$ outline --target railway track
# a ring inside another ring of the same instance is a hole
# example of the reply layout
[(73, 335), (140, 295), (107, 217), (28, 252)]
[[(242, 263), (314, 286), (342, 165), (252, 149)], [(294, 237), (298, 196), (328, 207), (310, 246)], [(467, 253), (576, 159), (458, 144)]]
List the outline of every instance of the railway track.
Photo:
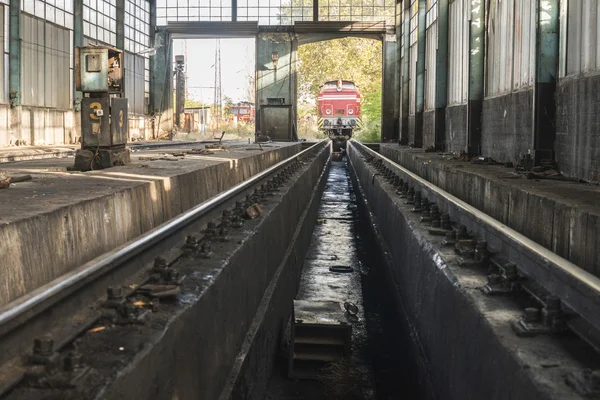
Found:
[(422, 214), (421, 222), (430, 225), (429, 234), (444, 236), (443, 245), (454, 247), (461, 267), (473, 268), (488, 276), (488, 284), (480, 288), (486, 295), (497, 295), (526, 294), (536, 306), (524, 309), (524, 315), (513, 323), (513, 329), (519, 336), (531, 336), (557, 333), (570, 330), (600, 352), (600, 279), (491, 217), (483, 212), (443, 190), (368, 147), (353, 140), (349, 143), (350, 151), (356, 151), (378, 172), (372, 175), (373, 182), (379, 178), (396, 188), (396, 194), (408, 204), (414, 204), (413, 212)]
[[(179, 262), (192, 254), (201, 258), (210, 258), (212, 243), (226, 240), (227, 232), (242, 228), (248, 213), (261, 211), (256, 205), (275, 193), (304, 165), (325, 149), (328, 142), (322, 141), (258, 174), (244, 182), (195, 207), (129, 243), (97, 258), (0, 309), (0, 346), (3, 350), (0, 356), (0, 399), (25, 380), (35, 386), (70, 385), (86, 370), (73, 368), (79, 357), (65, 350), (71, 348), (73, 341), (108, 318), (115, 324), (140, 324), (159, 303), (156, 299), (178, 292), (184, 277), (180, 276), (176, 268)], [(67, 371), (55, 382), (48, 383), (48, 365), (59, 365)], [(147, 293), (153, 299), (139, 307), (128, 299)]]

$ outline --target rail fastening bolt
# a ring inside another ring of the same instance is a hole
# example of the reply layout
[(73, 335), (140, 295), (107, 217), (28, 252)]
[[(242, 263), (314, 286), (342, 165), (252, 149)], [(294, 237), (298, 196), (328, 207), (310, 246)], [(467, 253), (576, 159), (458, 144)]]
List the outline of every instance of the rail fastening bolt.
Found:
[(53, 352), (53, 348), (54, 344), (53, 340), (49, 337), (38, 338), (34, 339), (34, 343), (33, 352), (35, 355), (44, 356), (50, 356)]
[(193, 235), (188, 235), (186, 238), (186, 244), (191, 245), (196, 245), (197, 243), (197, 238)]
[(537, 308), (533, 307), (529, 307), (525, 309), (525, 321), (528, 323), (535, 323), (540, 321), (540, 310)]
[(556, 296), (548, 296), (546, 299), (546, 306), (547, 310), (552, 311), (559, 311), (561, 308), (561, 299)]
[(66, 356), (63, 362), (63, 364), (64, 370), (68, 371), (72, 371), (81, 365), (81, 360), (82, 358), (80, 354), (74, 353), (72, 352)]
[(508, 263), (503, 266), (505, 276), (507, 280), (514, 280), (519, 277), (518, 276), (517, 268), (516, 264), (512, 263)]
[(160, 256), (155, 257), (154, 266), (156, 268), (165, 268), (167, 267), (167, 263), (166, 259)]
[(123, 298), (123, 291), (122, 287), (112, 287), (112, 286), (107, 288), (107, 296), (108, 300), (119, 300)]

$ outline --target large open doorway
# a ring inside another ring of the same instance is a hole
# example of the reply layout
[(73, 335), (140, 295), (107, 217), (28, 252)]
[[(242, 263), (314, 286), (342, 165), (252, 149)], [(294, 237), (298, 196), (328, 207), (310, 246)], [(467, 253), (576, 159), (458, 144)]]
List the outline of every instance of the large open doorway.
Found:
[(254, 137), (255, 129), (255, 99), (256, 85), (255, 62), (255, 38), (224, 38), (222, 39), (174, 39), (173, 46), (174, 79), (173, 84), (174, 92), (175, 138), (187, 140), (210, 140), (215, 138), (232, 139), (244, 139)]
[(298, 137), (302, 139), (313, 140), (327, 137), (326, 130), (320, 121), (318, 97), (323, 85), (328, 82), (344, 81), (353, 82), (360, 92), (360, 121), (353, 130), (352, 137), (358, 140), (368, 142), (379, 142), (381, 137), (382, 83), (383, 66), (382, 59), (382, 40), (354, 37), (346, 37), (337, 39), (319, 41), (300, 45), (298, 49), (298, 96), (297, 115)]

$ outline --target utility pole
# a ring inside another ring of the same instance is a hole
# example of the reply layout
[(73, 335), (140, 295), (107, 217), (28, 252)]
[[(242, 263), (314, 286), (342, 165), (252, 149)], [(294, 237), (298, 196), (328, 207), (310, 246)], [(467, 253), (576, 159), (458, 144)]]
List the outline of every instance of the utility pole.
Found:
[(187, 39), (183, 39), (183, 50), (184, 60), (186, 61), (185, 68), (185, 88), (185, 99), (189, 99), (189, 91), (188, 87), (189, 83), (189, 77), (187, 73), (187, 69), (188, 51), (188, 44)]
[(218, 39), (216, 40), (215, 59), (215, 63), (214, 65), (215, 69), (214, 100), (214, 104), (213, 108), (215, 116), (216, 122), (216, 127), (218, 131), (219, 127), (219, 123), (222, 116), (222, 98), (221, 75), (221, 63), (220, 44), (220, 40)]
[(185, 67), (185, 57), (182, 55), (178, 55), (175, 57), (176, 63), (176, 67), (175, 71), (176, 75), (176, 91), (175, 120), (175, 124), (177, 128), (181, 129), (183, 121), (182, 119), (184, 111), (185, 104), (186, 90)]

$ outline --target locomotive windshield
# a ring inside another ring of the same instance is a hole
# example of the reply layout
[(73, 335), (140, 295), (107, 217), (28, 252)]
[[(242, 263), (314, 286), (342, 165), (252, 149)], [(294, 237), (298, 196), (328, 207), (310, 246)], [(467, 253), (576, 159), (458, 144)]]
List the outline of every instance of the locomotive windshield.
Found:
[[(338, 84), (337, 81), (328, 81), (330, 82), (326, 82), (323, 86), (323, 89), (336, 89)], [(343, 81), (342, 86), (343, 89), (355, 89), (356, 87), (354, 83), (349, 81)]]

